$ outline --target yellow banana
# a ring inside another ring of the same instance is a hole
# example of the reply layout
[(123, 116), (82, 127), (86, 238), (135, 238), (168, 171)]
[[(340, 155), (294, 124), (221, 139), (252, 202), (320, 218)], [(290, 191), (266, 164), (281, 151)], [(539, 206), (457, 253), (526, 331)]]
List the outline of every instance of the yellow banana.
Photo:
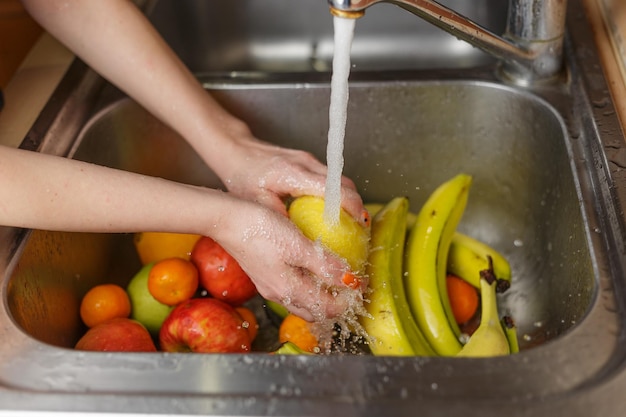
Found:
[(506, 355), (510, 353), (509, 341), (506, 336), (500, 321), (497, 308), (496, 281), (492, 273), (489, 272), (480, 279), (481, 297), (481, 320), (479, 326), (462, 349), (457, 356), (464, 357), (488, 357)]
[[(364, 206), (372, 219), (384, 206), (384, 204), (378, 203), (365, 203)], [(417, 215), (414, 213), (409, 211), (407, 214), (407, 219), (406, 224), (407, 230), (410, 230), (413, 226), (416, 220)]]
[(508, 341), (510, 350), (510, 353), (514, 354), (519, 352), (519, 343), (517, 333), (517, 328), (513, 320), (510, 316), (504, 316), (501, 320), (501, 324)]
[(450, 242), (466, 206), (472, 178), (465, 174), (460, 174), (439, 186), (431, 195), (419, 212), (415, 223), (409, 235), (407, 247), (405, 286), (410, 307), (419, 326), (429, 343), (439, 355), (448, 356), (456, 355), (462, 347), (458, 338), (459, 330), (451, 310), (446, 285), (446, 277), (447, 259)]
[(484, 243), (462, 233), (456, 232), (453, 236), (449, 251), (447, 263), (447, 271), (463, 279), (478, 289), (480, 289), (480, 271), (485, 270), (490, 268), (490, 257), (497, 282), (497, 288), (498, 292), (502, 292), (509, 288), (511, 280), (511, 268), (509, 263), (505, 257), (495, 249)]
[[(493, 268), (498, 281), (497, 292), (503, 292), (510, 287), (511, 279), (511, 268), (507, 259), (499, 252), (494, 248), (483, 242), (460, 232), (455, 232), (453, 236), (448, 255), (447, 268), (448, 272), (463, 279), (478, 289), (480, 289), (480, 271), (489, 268), (489, 257), (491, 257), (493, 264)], [(383, 207), (383, 204), (377, 203), (365, 203), (365, 207), (372, 217)], [(407, 229), (410, 230), (413, 226), (416, 220), (416, 213), (409, 212), (407, 216)]]
[(366, 272), (369, 279), (369, 300), (365, 304), (369, 316), (361, 316), (361, 323), (369, 337), (369, 348), (374, 355), (418, 356), (434, 356), (435, 352), (430, 346), (412, 317), (403, 286), (403, 270), (402, 266), (406, 233), (406, 221), (409, 203), (406, 197), (398, 197), (393, 199), (372, 218), (370, 252)]

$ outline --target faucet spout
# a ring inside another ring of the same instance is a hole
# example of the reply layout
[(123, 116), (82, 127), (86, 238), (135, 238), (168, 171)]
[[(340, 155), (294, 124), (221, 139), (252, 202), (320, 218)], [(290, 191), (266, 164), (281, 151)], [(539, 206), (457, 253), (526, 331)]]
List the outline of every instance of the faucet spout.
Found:
[(563, 43), (565, 28), (565, 13), (567, 0), (510, 0), (506, 31), (501, 37), (493, 33), (464, 16), (432, 0), (328, 0), (333, 15), (349, 18), (358, 18), (364, 15), (366, 9), (377, 3), (386, 2), (395, 4), (435, 25), (457, 37), (491, 54), (500, 60), (502, 73), (514, 82), (521, 84), (528, 84), (555, 78), (562, 70)]

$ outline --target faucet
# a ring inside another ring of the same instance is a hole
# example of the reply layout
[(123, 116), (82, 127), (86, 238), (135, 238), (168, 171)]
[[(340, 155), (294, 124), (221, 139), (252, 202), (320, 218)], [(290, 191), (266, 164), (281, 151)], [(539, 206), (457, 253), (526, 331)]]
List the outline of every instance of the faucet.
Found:
[(500, 72), (504, 77), (517, 84), (524, 85), (555, 79), (562, 70), (563, 44), (565, 29), (565, 15), (567, 0), (509, 0), (509, 9), (505, 33), (501, 36), (496, 35), (471, 20), (432, 0), (328, 0), (331, 13), (336, 16), (355, 19), (363, 16), (367, 8), (377, 3), (384, 2), (393, 3), (439, 27), (460, 39), (464, 40), (501, 60)]

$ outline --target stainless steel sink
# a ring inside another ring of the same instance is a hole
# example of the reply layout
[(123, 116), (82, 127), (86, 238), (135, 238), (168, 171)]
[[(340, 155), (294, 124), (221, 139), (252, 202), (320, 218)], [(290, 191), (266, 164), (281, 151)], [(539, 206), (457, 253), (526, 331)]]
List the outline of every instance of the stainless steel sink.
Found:
[[(129, 234), (90, 234), (0, 229), (0, 260), (4, 274), (0, 312), (0, 405), (1, 409), (226, 415), (415, 415), (532, 415), (621, 415), (626, 379), (624, 253), (625, 220), (622, 207), (626, 185), (621, 158), (624, 142), (579, 0), (570, 0), (568, 26), (577, 28), (566, 40), (567, 73), (558, 82), (524, 89), (502, 83), (496, 76), (495, 62), (483, 56), (471, 64), (441, 47), (437, 69), (420, 66), (424, 56), (396, 65), (378, 55), (362, 56), (361, 70), (353, 72), (346, 139), (346, 174), (354, 179), (366, 202), (384, 202), (397, 195), (408, 195), (416, 211), (435, 186), (461, 171), (474, 176), (469, 203), (460, 228), (502, 250), (512, 262), (514, 278), (511, 290), (501, 298), (503, 311), (511, 312), (520, 326), (521, 354), (488, 359), (374, 357), (369, 355), (273, 356), (260, 352), (244, 355), (88, 353), (71, 349), (83, 330), (78, 317), (78, 301), (91, 285), (110, 280), (124, 285), (140, 267)], [(197, 17), (215, 16), (217, 23), (229, 16), (248, 26), (261, 11), (257, 2), (185, 2), (160, 1), (151, 8), (154, 21), (203, 81), (208, 91), (232, 112), (247, 121), (257, 136), (281, 145), (309, 150), (324, 160), (328, 124), (329, 74), (307, 54), (254, 56), (252, 47), (230, 61), (227, 47), (206, 61), (202, 42), (210, 36)], [(188, 183), (219, 187), (219, 181), (183, 140), (131, 100), (76, 61), (21, 147)], [(302, 26), (291, 27), (293, 14), (284, 13), (285, 28), (276, 23), (249, 33), (250, 42), (237, 30), (219, 32), (224, 45), (251, 45), (257, 40), (295, 39), (303, 45), (318, 37), (297, 38)], [(300, 1), (298, 7), (306, 8), (312, 28), (318, 1)], [(178, 24), (190, 30), (171, 39)], [(267, 0), (268, 10), (285, 3)]]

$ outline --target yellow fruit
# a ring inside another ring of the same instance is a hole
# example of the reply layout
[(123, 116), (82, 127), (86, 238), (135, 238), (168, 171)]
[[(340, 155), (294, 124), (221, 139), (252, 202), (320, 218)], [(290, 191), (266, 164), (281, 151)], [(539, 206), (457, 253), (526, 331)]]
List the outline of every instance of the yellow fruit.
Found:
[(342, 209), (340, 213), (339, 223), (335, 225), (328, 224), (324, 219), (324, 201), (321, 197), (309, 196), (303, 196), (295, 199), (289, 206), (289, 215), (294, 224), (311, 240), (317, 240), (330, 250), (346, 260), (354, 273), (360, 273), (364, 271), (364, 267), (368, 257), (370, 229), (361, 225), (351, 216)]
[(143, 232), (135, 234), (134, 239), (135, 247), (143, 265), (160, 261), (164, 259), (176, 257), (189, 260), (191, 252), (196, 242), (202, 236), (194, 234), (168, 233), (166, 232)]

